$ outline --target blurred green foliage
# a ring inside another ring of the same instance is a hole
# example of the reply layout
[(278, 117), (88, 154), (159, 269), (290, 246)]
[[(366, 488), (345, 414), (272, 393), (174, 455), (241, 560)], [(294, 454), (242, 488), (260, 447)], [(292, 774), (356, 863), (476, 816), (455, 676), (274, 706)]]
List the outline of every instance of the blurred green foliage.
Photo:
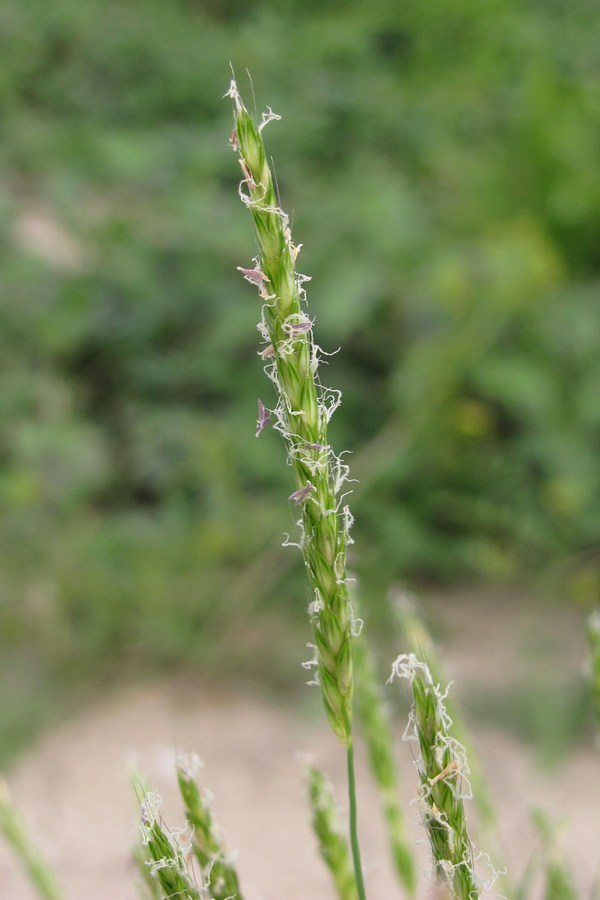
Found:
[[(248, 636), (255, 665), (261, 665), (261, 634), (281, 605), (305, 615), (298, 560), (281, 562), (280, 532), (294, 530), (284, 502), (291, 485), (276, 435), (253, 436), (256, 398), (272, 399), (257, 356), (256, 296), (236, 270), (255, 253), (245, 212), (236, 197), (240, 174), (226, 144), (232, 120), (226, 101), (230, 60), (241, 81), (251, 71), (260, 111), (267, 103), (285, 116), (268, 128), (284, 208), (292, 211), (295, 239), (305, 244), (299, 267), (314, 278), (308, 288), (318, 336), (326, 350), (343, 345), (325, 374), (346, 400), (333, 426), (337, 446), (356, 449), (356, 564), (365, 586), (375, 591), (393, 579), (520, 578), (525, 572), (565, 572), (574, 592), (587, 603), (600, 593), (600, 74), (596, 54), (600, 35), (599, 11), (591, 0), (5, 0), (0, 12), (0, 700), (18, 706), (22, 697), (68, 678), (117, 670), (130, 659), (153, 663), (232, 659), (224, 634)], [(23, 738), (17, 721), (4, 743), (13, 747)], [(296, 573), (284, 589), (281, 574), (295, 561)]]

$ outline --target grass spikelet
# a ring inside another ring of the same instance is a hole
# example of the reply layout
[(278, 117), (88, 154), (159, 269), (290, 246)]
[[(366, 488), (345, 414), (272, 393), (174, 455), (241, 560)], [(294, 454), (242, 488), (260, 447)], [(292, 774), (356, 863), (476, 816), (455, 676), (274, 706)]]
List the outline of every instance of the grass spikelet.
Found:
[[(312, 322), (304, 309), (306, 277), (297, 272), (295, 264), (299, 249), (292, 241), (288, 218), (279, 205), (262, 138), (263, 126), (275, 116), (269, 111), (260, 125), (256, 124), (243, 105), (236, 84), (233, 80), (228, 95), (233, 99), (235, 124), (231, 144), (238, 154), (243, 177), (239, 195), (252, 214), (260, 251), (253, 268), (239, 267), (244, 277), (258, 289), (262, 310), (259, 330), (265, 346), (260, 353), (277, 393), (277, 405), (273, 412), (276, 427), (284, 438), (296, 485), (289, 498), (300, 510), (301, 547), (311, 588), (310, 612), (316, 649), (316, 661), (324, 703), (331, 726), (341, 741), (349, 747), (351, 740), (352, 696), (351, 617), (347, 591), (346, 552), (352, 518), (343, 501), (342, 489), (348, 477), (347, 467), (333, 453), (328, 443), (327, 428), (330, 417), (339, 403), (339, 395), (321, 388), (318, 380), (319, 350), (312, 338)], [(271, 412), (259, 401), (258, 435), (268, 423)]]
[(209, 887), (212, 900), (227, 900), (235, 898), (241, 900), (242, 896), (236, 871), (231, 860), (224, 851), (208, 805), (200, 791), (195, 778), (198, 762), (195, 757), (187, 758), (180, 757), (177, 763), (177, 775), (180, 792), (184, 802), (186, 817), (191, 829), (191, 849), (203, 872), (205, 884)]
[(54, 874), (31, 841), (24, 824), (14, 805), (7, 784), (0, 777), (0, 830), (16, 857), (20, 862), (28, 877), (40, 897), (44, 900), (63, 900), (63, 894), (59, 888)]
[[(464, 721), (460, 706), (448, 695), (444, 701), (446, 711), (452, 721), (452, 735), (462, 746), (469, 761), (469, 780), (473, 793), (473, 803), (478, 815), (477, 823), (485, 839), (491, 859), (497, 866), (499, 889), (509, 896), (513, 896), (515, 891), (505, 867), (498, 863), (504, 855), (499, 842), (496, 810), (487, 782), (476, 755), (472, 748), (467, 728)], [(402, 630), (408, 651), (426, 660), (432, 679), (436, 684), (447, 683), (436, 645), (426, 624), (419, 610), (418, 603), (410, 596), (402, 592), (392, 597), (393, 612)]]
[(399, 802), (399, 786), (393, 750), (393, 742), (388, 713), (375, 669), (374, 663), (364, 636), (360, 635), (353, 645), (356, 693), (356, 714), (366, 743), (371, 771), (381, 794), (392, 858), (397, 876), (409, 896), (414, 898), (416, 889), (416, 878), (414, 858), (405, 836), (404, 817)]
[(336, 818), (332, 788), (323, 773), (315, 766), (311, 766), (308, 773), (310, 801), (312, 812), (312, 826), (318, 841), (320, 853), (332, 876), (339, 900), (357, 900), (358, 896), (348, 846), (339, 829)]
[[(447, 682), (434, 640), (413, 598), (403, 592), (393, 597), (392, 602), (393, 611), (404, 635), (408, 651), (426, 660), (433, 682), (442, 684)], [(445, 707), (452, 721), (453, 736), (465, 747), (469, 759), (470, 775), (470, 782), (473, 788), (475, 806), (479, 816), (479, 821), (489, 836), (496, 830), (496, 812), (486, 782), (471, 748), (466, 728), (458, 704), (448, 696), (445, 701)]]
[(189, 835), (186, 837), (183, 832), (171, 832), (164, 826), (159, 813), (161, 801), (157, 794), (147, 794), (142, 802), (141, 809), (141, 821), (142, 841), (146, 849), (146, 863), (152, 876), (159, 882), (164, 900), (175, 898), (179, 900), (206, 900), (206, 895), (202, 888), (197, 885), (193, 874), (188, 871), (186, 860), (190, 850)]
[(468, 769), (464, 749), (450, 734), (451, 721), (444, 705), (445, 696), (434, 682), (428, 667), (413, 654), (399, 656), (393, 665), (391, 678), (401, 677), (411, 684), (414, 699), (404, 739), (418, 741), (422, 761), (419, 766), (420, 788), (418, 802), (430, 843), (433, 859), (435, 877), (441, 887), (446, 887), (457, 900), (472, 900), (479, 897), (479, 889), (474, 870), (472, 845), (467, 833), (463, 800), (471, 795), (467, 779)]

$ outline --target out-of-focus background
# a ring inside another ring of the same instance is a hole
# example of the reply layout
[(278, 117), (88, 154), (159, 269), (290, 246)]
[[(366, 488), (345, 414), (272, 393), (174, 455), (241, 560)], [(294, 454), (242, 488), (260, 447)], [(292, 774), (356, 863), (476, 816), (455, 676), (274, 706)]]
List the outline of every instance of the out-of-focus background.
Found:
[[(242, 679), (273, 692), (301, 682), (306, 598), (300, 559), (279, 545), (296, 518), (286, 499), (292, 484), (277, 433), (254, 437), (257, 398), (273, 400), (257, 354), (258, 300), (235, 266), (250, 264), (255, 251), (249, 218), (236, 196), (240, 172), (227, 143), (232, 123), (226, 92), (232, 63), (247, 104), (262, 111), (268, 105), (284, 117), (265, 131), (284, 206), (292, 215), (319, 343), (334, 355), (322, 377), (345, 396), (331, 429), (334, 446), (353, 450), (355, 569), (371, 628), (388, 653), (390, 584), (399, 583), (425, 595), (447, 596), (445, 623), (460, 621), (462, 588), (476, 593), (482, 623), (518, 590), (535, 597), (542, 617), (580, 622), (600, 593), (600, 179), (600, 16), (592, 0), (345, 1), (87, 0), (5, 0), (0, 15), (2, 138), (0, 149), (1, 291), (0, 490), (0, 760), (8, 765), (51, 724), (123, 684), (172, 673), (184, 678)], [(541, 684), (519, 692), (505, 720), (527, 736), (590, 734), (584, 687), (569, 681), (560, 725)]]

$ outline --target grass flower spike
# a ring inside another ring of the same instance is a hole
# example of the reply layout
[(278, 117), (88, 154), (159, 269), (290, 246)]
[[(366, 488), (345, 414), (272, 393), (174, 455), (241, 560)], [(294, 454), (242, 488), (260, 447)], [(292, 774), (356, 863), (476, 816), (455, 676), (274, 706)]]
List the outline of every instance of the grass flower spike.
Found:
[[(267, 122), (277, 117), (270, 111), (257, 126), (242, 103), (236, 84), (233, 80), (228, 95), (233, 99), (235, 123), (231, 144), (238, 154), (243, 176), (239, 195), (253, 216), (260, 249), (254, 268), (239, 267), (244, 277), (257, 288), (262, 304), (262, 315), (259, 328), (265, 347), (259, 354), (267, 363), (267, 371), (276, 388), (278, 401), (274, 414), (276, 427), (284, 436), (297, 487), (288, 497), (301, 511), (301, 538), (300, 543), (312, 591), (310, 610), (316, 648), (316, 663), (328, 718), (335, 733), (347, 746), (351, 743), (352, 693), (351, 618), (346, 581), (346, 548), (349, 542), (350, 513), (343, 503), (342, 489), (349, 471), (328, 445), (327, 424), (339, 401), (339, 395), (321, 388), (317, 376), (319, 351), (312, 338), (312, 323), (304, 309), (305, 294), (303, 284), (307, 279), (296, 271), (295, 264), (299, 249), (292, 241), (288, 218), (279, 206), (262, 139), (262, 129)], [(270, 413), (259, 400), (257, 436), (268, 423)]]
[[(269, 110), (258, 126), (245, 109), (234, 79), (228, 92), (234, 106), (234, 126), (230, 144), (238, 154), (243, 177), (239, 195), (253, 217), (259, 248), (254, 268), (240, 268), (245, 278), (257, 288), (263, 309), (258, 327), (265, 346), (260, 355), (276, 390), (275, 426), (284, 438), (296, 485), (288, 499), (300, 509), (300, 543), (311, 592), (309, 612), (313, 628), (316, 667), (326, 712), (333, 731), (346, 747), (350, 812), (350, 834), (358, 898), (364, 900), (365, 894), (359, 851), (352, 732), (352, 619), (347, 587), (346, 556), (352, 517), (344, 501), (343, 487), (348, 480), (348, 467), (332, 452), (327, 435), (328, 422), (340, 401), (340, 394), (323, 388), (318, 381), (319, 349), (312, 339), (312, 321), (304, 310), (306, 277), (295, 270), (300, 245), (293, 245), (288, 218), (279, 205), (262, 138), (262, 130), (268, 122), (278, 117)], [(259, 435), (268, 417), (260, 402), (257, 429)]]
[(473, 866), (473, 848), (467, 834), (463, 800), (470, 795), (470, 789), (466, 792), (468, 770), (464, 749), (449, 733), (451, 722), (444, 705), (445, 696), (434, 682), (427, 666), (412, 653), (398, 657), (393, 666), (392, 675), (403, 678), (410, 683), (414, 699), (405, 738), (418, 741), (422, 762), (419, 768), (420, 782), (419, 805), (431, 846), (436, 880), (457, 900), (472, 900), (479, 897), (479, 889)]
[[(392, 609), (405, 638), (408, 651), (427, 660), (427, 665), (434, 683), (445, 683), (446, 681), (436, 646), (414, 598), (403, 592), (394, 592), (392, 599)], [(465, 749), (470, 761), (470, 781), (473, 788), (474, 800), (480, 820), (486, 831), (486, 837), (491, 839), (496, 827), (496, 815), (493, 802), (489, 792), (488, 786), (471, 746), (465, 725), (457, 703), (448, 696), (445, 700), (445, 707), (452, 720), (453, 734)]]
[(165, 827), (159, 814), (159, 808), (162, 801), (156, 794), (147, 794), (142, 802), (141, 809), (141, 824), (142, 838), (151, 875), (158, 881), (163, 898), (179, 898), (179, 900), (205, 900), (206, 895), (202, 888), (197, 885), (195, 879), (188, 869), (186, 862), (190, 849), (189, 835), (185, 836), (183, 832), (172, 832)]
[(177, 775), (180, 792), (184, 802), (187, 821), (192, 830), (191, 837), (191, 850), (200, 865), (206, 884), (210, 891), (211, 900), (227, 900), (231, 898), (242, 900), (238, 877), (231, 860), (224, 851), (208, 805), (198, 787), (195, 777), (199, 763), (196, 757), (179, 758), (177, 765)]

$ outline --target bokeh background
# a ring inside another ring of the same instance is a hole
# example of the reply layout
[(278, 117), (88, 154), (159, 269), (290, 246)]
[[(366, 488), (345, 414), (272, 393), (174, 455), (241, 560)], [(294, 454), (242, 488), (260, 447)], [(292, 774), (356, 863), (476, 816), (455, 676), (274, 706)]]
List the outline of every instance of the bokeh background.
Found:
[(237, 196), (240, 171), (229, 147), (231, 109), (224, 97), (233, 64), (248, 105), (270, 106), (284, 117), (265, 131), (284, 206), (292, 215), (319, 343), (334, 355), (323, 375), (345, 398), (332, 426), (335, 448), (353, 450), (356, 570), (374, 632), (387, 633), (389, 585), (399, 583), (417, 591), (452, 591), (447, 601), (457, 603), (463, 585), (493, 606), (498, 584), (542, 595), (550, 615), (572, 604), (585, 612), (600, 592), (600, 248), (600, 16), (593, 0), (418, 0), (282, 0), (244, 3), (233, 0), (5, 0), (0, 11), (2, 138), (0, 149), (0, 317), (0, 759), (7, 764), (46, 726), (112, 685), (163, 672), (209, 671), (222, 680), (235, 676), (284, 689), (297, 681), (306, 603), (300, 560), (279, 546), (295, 517), (286, 500), (292, 484), (277, 433), (254, 437), (257, 397), (272, 400), (257, 354), (258, 299), (236, 270), (255, 254), (250, 221)]

